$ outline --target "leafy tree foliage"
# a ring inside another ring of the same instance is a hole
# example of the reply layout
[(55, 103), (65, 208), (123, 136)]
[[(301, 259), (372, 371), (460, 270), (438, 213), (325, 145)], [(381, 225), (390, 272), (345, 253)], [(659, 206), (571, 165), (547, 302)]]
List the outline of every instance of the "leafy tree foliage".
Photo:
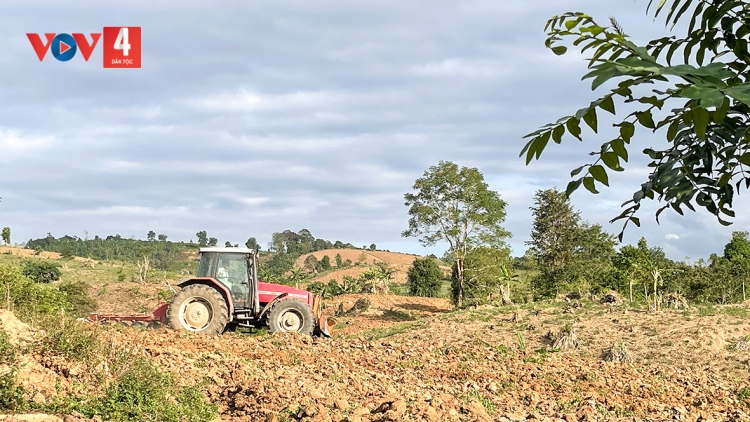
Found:
[(183, 269), (177, 263), (181, 252), (195, 249), (195, 245), (167, 241), (157, 242), (122, 238), (119, 234), (103, 238), (96, 236), (92, 239), (85, 240), (74, 236), (65, 236), (56, 239), (49, 233), (47, 237), (28, 241), (27, 248), (42, 251), (58, 252), (70, 257), (76, 256), (87, 257), (99, 260), (118, 260), (128, 262), (142, 261), (145, 252), (154, 268), (163, 270), (170, 269)]
[[(657, 221), (660, 213), (669, 208), (682, 215), (684, 207), (694, 211), (696, 205), (714, 214), (721, 224), (727, 225), (734, 214), (732, 207), (735, 194), (750, 187), (750, 137), (748, 133), (750, 116), (750, 62), (748, 58), (748, 4), (746, 0), (660, 0), (654, 9), (654, 15), (666, 14), (666, 24), (672, 28), (683, 18), (688, 20), (684, 37), (665, 36), (641, 45), (635, 44), (613, 18), (610, 27), (601, 25), (585, 13), (567, 13), (551, 18), (547, 23), (547, 46), (557, 55), (566, 54), (567, 47), (559, 43), (565, 39), (574, 40), (572, 44), (593, 52), (587, 64), (591, 70), (583, 79), (592, 79), (592, 91), (606, 85), (609, 91), (585, 107), (528, 135), (531, 139), (522, 150), (528, 164), (534, 158), (538, 159), (550, 140), (559, 144), (566, 133), (582, 141), (581, 121), (596, 133), (598, 129), (597, 111), (602, 110), (616, 116), (616, 102), (628, 103), (633, 110), (613, 126), (620, 128), (618, 136), (601, 144), (599, 150), (592, 152), (595, 160), (572, 171), (567, 190), (568, 195), (583, 185), (590, 192), (597, 193), (597, 184), (609, 186), (608, 171), (622, 171), (629, 157), (628, 145), (636, 134), (661, 130), (667, 142), (666, 148), (648, 148), (643, 151), (650, 159), (650, 174), (615, 220), (624, 220), (623, 231), (629, 222), (641, 225), (636, 215), (644, 199), (657, 199), (665, 204), (656, 212)], [(650, 93), (644, 93), (647, 86), (653, 86)]]
[(328, 255), (324, 255), (320, 261), (320, 266), (321, 270), (326, 271), (331, 270), (332, 268), (330, 259)]
[(339, 269), (343, 267), (343, 261), (342, 257), (340, 253), (337, 253), (335, 257), (335, 260), (337, 268), (339, 268)]
[(736, 231), (732, 233), (732, 237), (729, 243), (727, 243), (724, 249), (724, 257), (730, 265), (732, 275), (741, 281), (743, 301), (747, 300), (746, 289), (746, 282), (750, 274), (750, 242), (747, 231)]
[(148, 241), (152, 241), (156, 239), (156, 233), (152, 230), (147, 233), (147, 239)]
[(611, 260), (614, 253), (615, 239), (598, 225), (592, 225), (581, 221), (579, 213), (573, 209), (565, 193), (554, 189), (539, 190), (534, 197), (535, 206), (530, 208), (534, 218), (528, 254), (533, 257), (539, 270), (538, 274), (532, 281), (532, 286), (538, 296), (553, 296), (563, 291), (576, 290), (580, 292), (600, 289), (607, 281), (609, 273), (613, 270)]
[(208, 239), (208, 247), (216, 247), (218, 243), (218, 239), (213, 237), (212, 237)]
[(462, 306), (474, 306), (489, 303), (498, 298), (502, 297), (501, 289), (505, 282), (505, 268), (510, 259), (509, 249), (487, 246), (473, 247), (466, 256), (464, 264), (464, 281), (461, 287), (458, 282), (458, 267), (454, 261), (452, 271), (452, 297), (456, 298), (459, 294), (458, 289), (462, 287), (464, 301)]
[(8, 246), (11, 242), (11, 231), (9, 227), (4, 227), (1, 232), (0, 235), (2, 238), (3, 242)]
[(159, 234), (158, 236), (158, 240), (163, 242), (166, 241), (167, 241), (168, 237), (166, 234)]
[(255, 237), (251, 237), (246, 241), (245, 246), (250, 249), (257, 250), (259, 249), (259, 246)]
[(405, 237), (417, 237), (422, 244), (429, 246), (443, 240), (449, 244), (448, 249), (456, 268), (453, 296), (454, 303), (461, 308), (467, 292), (464, 261), (473, 248), (484, 247), (505, 248), (505, 241), (511, 234), (502, 227), (506, 215), (505, 210), (506, 204), (495, 191), (490, 190), (482, 175), (477, 168), (460, 167), (453, 162), (442, 161), (424, 172), (424, 176), (416, 180), (413, 188), (415, 192), (404, 194), (409, 216), (408, 229), (401, 234)]
[(23, 275), (33, 280), (37, 283), (42, 283), (46, 284), (59, 280), (62, 274), (60, 265), (52, 261), (26, 260), (23, 264)]
[(208, 246), (208, 239), (207, 232), (205, 231), (200, 231), (196, 233), (196, 234), (198, 241), (199, 248), (200, 247), (204, 247)]
[(409, 294), (414, 296), (431, 297), (436, 297), (439, 295), (442, 283), (443, 273), (435, 259), (429, 258), (417, 258), (412, 263), (408, 270), (407, 276), (408, 284)]
[(369, 248), (371, 251), (375, 251), (377, 248), (376, 244), (372, 243), (374, 244), (371, 244)]
[(232, 247), (232, 246), (231, 242), (227, 241), (226, 241), (224, 246), (228, 248), (231, 247)]

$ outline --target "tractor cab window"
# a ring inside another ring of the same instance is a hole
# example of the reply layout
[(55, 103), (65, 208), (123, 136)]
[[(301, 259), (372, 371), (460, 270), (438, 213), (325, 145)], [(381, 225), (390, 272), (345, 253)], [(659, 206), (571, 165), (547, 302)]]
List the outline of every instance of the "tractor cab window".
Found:
[(216, 274), (216, 279), (221, 283), (228, 287), (232, 293), (233, 299), (237, 302), (243, 302), (247, 300), (249, 292), (248, 277), (247, 256), (243, 254), (225, 254), (223, 253), (218, 255)]
[(214, 259), (216, 254), (212, 253), (202, 253), (201, 256), (196, 276), (199, 277), (213, 277), (213, 269)]

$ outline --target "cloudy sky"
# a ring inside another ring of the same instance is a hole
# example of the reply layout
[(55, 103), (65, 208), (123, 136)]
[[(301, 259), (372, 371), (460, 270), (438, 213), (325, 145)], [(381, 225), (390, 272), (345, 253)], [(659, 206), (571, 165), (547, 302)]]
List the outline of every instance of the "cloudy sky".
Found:
[[(637, 42), (666, 34), (663, 24), (645, 16), (646, 0), (597, 0), (335, 1), (79, 1), (3, 0), (0, 9), (0, 226), (10, 226), (16, 242), (47, 235), (120, 235), (143, 238), (150, 229), (176, 240), (192, 240), (200, 229), (224, 242), (243, 243), (251, 235), (266, 245), (273, 231), (308, 228), (317, 237), (416, 253), (442, 253), (443, 247), (426, 250), (415, 240), (399, 237), (408, 220), (402, 197), (425, 169), (443, 159), (478, 168), (508, 203), (506, 226), (512, 233), (513, 254), (523, 254), (531, 225), (529, 210), (535, 190), (567, 184), (569, 171), (588, 160), (587, 154), (608, 138), (606, 133), (554, 146), (529, 168), (518, 157), (524, 134), (579, 108), (597, 97), (580, 78), (586, 70), (581, 55), (557, 57), (543, 47), (545, 19), (566, 11), (585, 11), (604, 23), (614, 15)], [(103, 69), (101, 42), (87, 63), (79, 54), (68, 62), (58, 62), (50, 54), (40, 63), (25, 33), (102, 32), (102, 26), (142, 26), (142, 69)], [(642, 211), (643, 227), (627, 229), (625, 242), (634, 242), (643, 235), (674, 259), (705, 257), (722, 249), (732, 230), (748, 229), (748, 216), (740, 211), (733, 227), (723, 228), (704, 212), (681, 217), (666, 212), (660, 225), (655, 224), (652, 205)], [(625, 172), (610, 179), (612, 187), (596, 197), (582, 190), (572, 198), (584, 218), (616, 234), (621, 227), (607, 223), (647, 175), (643, 159), (633, 159)], [(662, 142), (659, 136), (639, 134), (630, 156), (649, 144)], [(741, 196), (734, 209), (747, 209), (748, 201)]]

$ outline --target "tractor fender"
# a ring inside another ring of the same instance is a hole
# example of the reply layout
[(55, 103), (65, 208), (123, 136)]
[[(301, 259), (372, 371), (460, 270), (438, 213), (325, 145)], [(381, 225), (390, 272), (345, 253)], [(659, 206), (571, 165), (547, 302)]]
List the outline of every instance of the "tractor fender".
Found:
[(257, 320), (261, 320), (262, 318), (269, 309), (276, 303), (280, 300), (288, 296), (288, 293), (285, 292), (276, 297), (264, 306), (260, 313), (259, 312)]
[(231, 294), (228, 288), (216, 280), (210, 277), (197, 277), (191, 279), (185, 280), (177, 284), (178, 287), (183, 288), (191, 285), (202, 284), (216, 288), (222, 295), (227, 304), (229, 321), (233, 320), (234, 310), (234, 306)]

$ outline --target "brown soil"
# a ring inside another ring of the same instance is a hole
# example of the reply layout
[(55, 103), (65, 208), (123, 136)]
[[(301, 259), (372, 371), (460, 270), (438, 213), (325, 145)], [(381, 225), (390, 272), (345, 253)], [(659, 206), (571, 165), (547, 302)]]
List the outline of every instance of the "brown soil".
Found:
[[(105, 282), (91, 283), (89, 286), (89, 295), (97, 301), (97, 312), (102, 313), (135, 313), (150, 312), (157, 308), (164, 299), (159, 298), (159, 293), (169, 289), (165, 284), (150, 281), (145, 283), (131, 282), (125, 282), (109, 283)], [(174, 281), (169, 282), (174, 285)], [(170, 293), (167, 297), (171, 297)]]
[[(748, 420), (749, 400), (741, 392), (748, 384), (750, 354), (726, 348), (737, 337), (750, 333), (750, 319), (720, 311), (716, 316), (701, 316), (695, 309), (688, 312), (664, 311), (654, 314), (600, 305), (579, 308), (566, 314), (559, 306), (520, 309), (516, 322), (511, 321), (515, 307), (489, 307), (453, 312), (445, 299), (367, 295), (371, 306), (364, 314), (338, 316), (335, 338), (323, 339), (292, 335), (250, 335), (230, 332), (218, 337), (198, 337), (172, 331), (104, 328), (112, 343), (151, 358), (186, 382), (205, 379), (204, 392), (220, 406), (221, 420), (395, 421), (408, 420), (448, 421), (585, 420)], [(551, 353), (548, 331), (557, 332), (567, 323), (574, 323), (581, 344), (577, 350)], [(632, 355), (631, 364), (604, 362), (600, 354), (616, 341), (625, 341)], [(339, 306), (347, 311), (361, 295), (347, 295), (328, 302), (326, 312), (332, 315)], [(52, 365), (57, 376), (71, 381), (77, 377)], [(35, 361), (45, 362), (45, 358), (31, 353)]]

